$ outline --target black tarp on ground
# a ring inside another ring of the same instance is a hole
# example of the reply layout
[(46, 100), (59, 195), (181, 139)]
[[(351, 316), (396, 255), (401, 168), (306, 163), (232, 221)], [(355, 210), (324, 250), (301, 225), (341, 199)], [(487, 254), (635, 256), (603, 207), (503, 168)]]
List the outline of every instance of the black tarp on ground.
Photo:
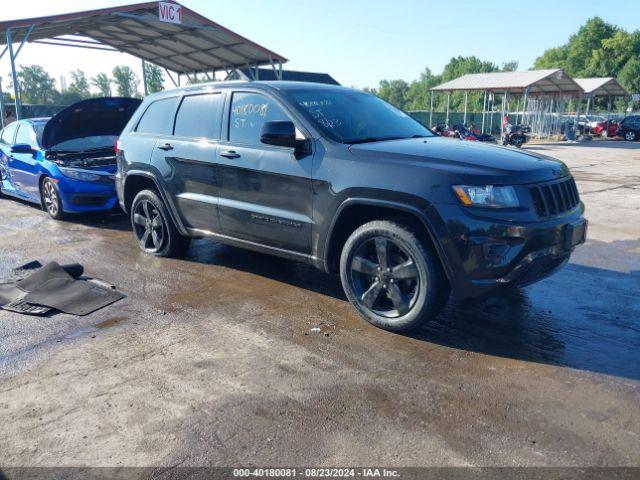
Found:
[(4, 304), (2, 308), (20, 313), (35, 314), (44, 314), (50, 309), (81, 316), (86, 315), (126, 297), (115, 289), (108, 289), (89, 280), (73, 278), (81, 275), (84, 269), (79, 265), (61, 267), (57, 262), (51, 262), (17, 282), (0, 285), (0, 303)]

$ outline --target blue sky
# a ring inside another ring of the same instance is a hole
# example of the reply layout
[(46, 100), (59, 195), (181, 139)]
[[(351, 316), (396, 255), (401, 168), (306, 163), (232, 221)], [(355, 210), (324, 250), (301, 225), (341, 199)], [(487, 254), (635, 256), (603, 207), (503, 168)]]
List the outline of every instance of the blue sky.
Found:
[[(562, 44), (589, 17), (597, 15), (628, 30), (640, 28), (639, 0), (617, 0), (611, 3), (597, 0), (541, 0), (521, 2), (490, 0), (425, 1), (397, 0), (389, 1), (341, 0), (308, 1), (298, 0), (186, 0), (180, 3), (290, 59), (285, 68), (328, 72), (344, 85), (363, 87), (376, 85), (383, 78), (416, 79), (425, 66), (438, 73), (453, 55), (473, 55), (499, 64), (511, 60), (519, 60), (520, 69), (529, 69), (542, 50)], [(30, 45), (22, 53), (18, 63), (42, 63), (56, 78), (72, 69), (81, 68), (91, 75), (101, 71), (110, 71), (115, 63), (127, 63), (139, 69), (139, 62), (121, 54), (101, 53), (44, 46)], [(5, 1), (0, 12), (0, 18), (4, 20), (133, 3), (125, 1), (93, 0), (72, 1), (26, 0), (21, 2)], [(0, 66), (0, 72), (5, 79), (8, 65), (5, 57)]]

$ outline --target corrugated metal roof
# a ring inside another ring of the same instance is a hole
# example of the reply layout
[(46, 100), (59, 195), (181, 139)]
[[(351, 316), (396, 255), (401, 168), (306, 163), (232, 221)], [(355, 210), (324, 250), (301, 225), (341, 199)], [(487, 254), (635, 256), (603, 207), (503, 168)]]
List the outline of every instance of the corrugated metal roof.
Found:
[[(282, 80), (287, 81), (309, 82), (336, 85), (341, 85), (332, 76), (326, 73), (306, 72), (304, 71), (282, 70)], [(227, 80), (246, 80), (248, 81), (253, 79), (252, 72), (246, 68), (238, 69), (228, 77)], [(278, 80), (273, 69), (265, 68), (260, 68), (258, 71), (257, 79), (267, 81)]]
[(576, 83), (582, 88), (585, 94), (597, 96), (606, 96), (610, 95), (615, 96), (625, 96), (629, 94), (623, 86), (613, 77), (593, 77), (591, 78), (575, 78)]
[[(287, 59), (237, 34), (177, 3), (183, 10), (181, 25), (159, 21), (159, 2), (148, 2), (131, 5), (36, 18), (0, 22), (0, 45), (6, 44), (6, 29), (11, 29), (14, 42), (19, 43), (27, 34), (31, 26), (35, 26), (28, 37), (28, 42), (48, 41), (57, 44), (63, 43), (93, 48), (103, 46), (127, 53), (178, 73), (191, 73), (203, 71), (221, 70), (248, 65), (270, 65), (272, 61), (285, 63)], [(81, 38), (92, 39), (93, 43), (89, 44)]]
[(468, 74), (433, 88), (432, 91), (503, 91), (507, 90), (513, 93), (522, 93), (529, 87), (529, 93), (556, 93), (560, 91), (567, 93), (576, 93), (581, 92), (580, 86), (560, 69), (548, 69), (544, 70), (534, 70), (515, 72), (500, 72)]

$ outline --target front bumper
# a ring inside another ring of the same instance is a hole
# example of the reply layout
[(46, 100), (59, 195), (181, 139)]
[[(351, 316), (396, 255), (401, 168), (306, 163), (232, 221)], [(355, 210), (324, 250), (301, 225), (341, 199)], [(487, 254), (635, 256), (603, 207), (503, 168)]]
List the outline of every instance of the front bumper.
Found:
[(581, 202), (575, 209), (555, 219), (537, 222), (515, 222), (497, 221), (481, 217), (458, 205), (440, 205), (437, 209), (440, 216), (444, 251), (449, 265), (449, 276), (454, 296), (459, 299), (488, 296), (508, 287), (529, 285), (549, 276), (567, 263), (573, 250), (586, 240), (587, 222), (583, 216), (584, 208)]
[(114, 209), (117, 204), (117, 195), (114, 183), (108, 182), (91, 182), (72, 179), (65, 177), (58, 178), (58, 187), (64, 211), (70, 213), (78, 213), (98, 211), (108, 211)]

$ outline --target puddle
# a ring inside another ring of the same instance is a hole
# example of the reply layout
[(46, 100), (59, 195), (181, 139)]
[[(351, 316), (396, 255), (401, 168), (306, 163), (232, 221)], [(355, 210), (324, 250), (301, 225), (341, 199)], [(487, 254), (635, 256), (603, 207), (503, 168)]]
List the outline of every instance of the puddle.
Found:
[(121, 317), (116, 317), (105, 320), (95, 325), (96, 330), (97, 329), (104, 329), (112, 327), (117, 325), (123, 322), (128, 320), (128, 317), (120, 316)]

